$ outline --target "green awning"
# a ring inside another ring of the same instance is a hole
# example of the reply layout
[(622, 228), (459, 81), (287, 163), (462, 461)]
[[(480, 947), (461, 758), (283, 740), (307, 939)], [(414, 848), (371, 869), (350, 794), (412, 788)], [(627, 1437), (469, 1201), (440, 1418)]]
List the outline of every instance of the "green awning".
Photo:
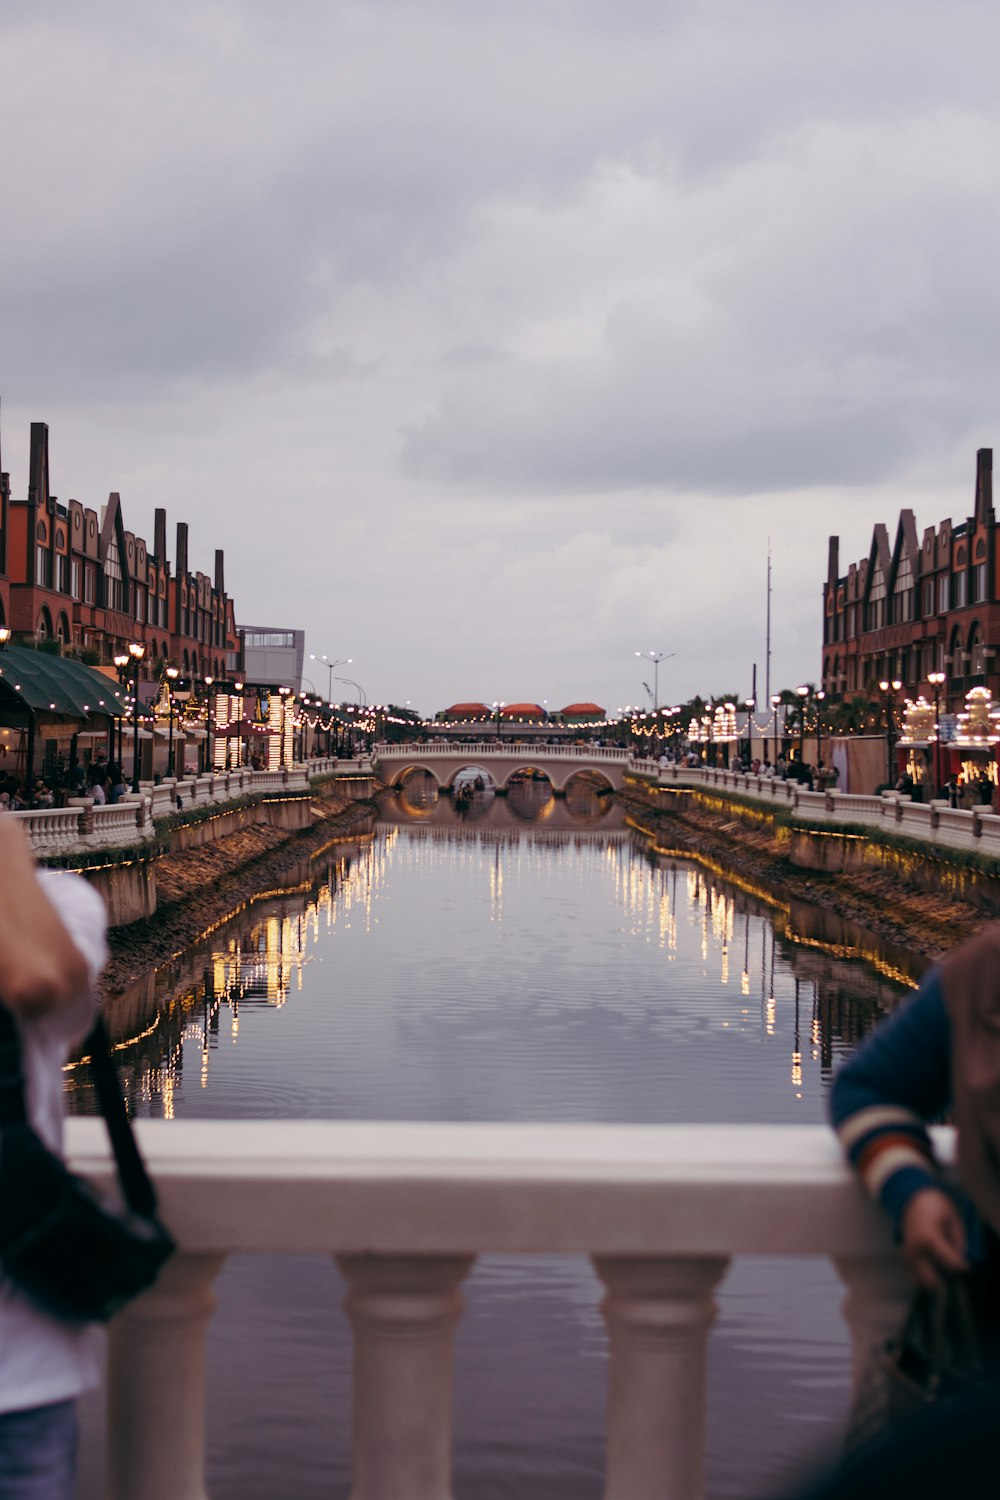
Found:
[(87, 718), (92, 715), (125, 716), (124, 692), (112, 679), (75, 660), (24, 647), (9, 646), (0, 652), (0, 692), (4, 687), (31, 710), (51, 712), (75, 719)]

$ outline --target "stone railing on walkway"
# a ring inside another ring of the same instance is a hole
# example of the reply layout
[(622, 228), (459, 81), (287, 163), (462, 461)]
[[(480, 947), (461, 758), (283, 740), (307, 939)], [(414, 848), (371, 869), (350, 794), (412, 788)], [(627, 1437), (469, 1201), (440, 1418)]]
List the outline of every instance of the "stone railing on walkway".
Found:
[(626, 748), (615, 746), (591, 746), (584, 744), (546, 744), (536, 741), (518, 742), (514, 731), (497, 738), (494, 733), (487, 738), (470, 742), (459, 740), (452, 741), (385, 743), (376, 744), (372, 757), (378, 762), (381, 752), (393, 759), (408, 756), (436, 759), (474, 753), (477, 758), (522, 753), (538, 757), (572, 760), (583, 760), (598, 763), (602, 761), (627, 761), (631, 754)]
[[(446, 1500), (450, 1495), (452, 1346), (462, 1308), (461, 1285), (478, 1253), (590, 1256), (605, 1293), (601, 1305), (609, 1336), (607, 1460), (604, 1500), (698, 1500), (702, 1493), (706, 1373), (715, 1288), (733, 1255), (830, 1255), (847, 1290), (844, 1310), (854, 1345), (856, 1373), (874, 1341), (901, 1324), (908, 1287), (886, 1223), (846, 1170), (833, 1137), (823, 1127), (565, 1125), (143, 1120), (137, 1133), (158, 1185), (163, 1215), (181, 1247), (157, 1286), (111, 1323), (108, 1374), (110, 1500), (204, 1500), (204, 1340), (213, 1305), (212, 1282), (230, 1251), (333, 1254), (346, 1278), (354, 1349), (353, 1500)], [(68, 1122), (68, 1148), (75, 1168), (108, 1182), (108, 1155), (102, 1122), (76, 1119)]]
[(673, 785), (732, 792), (771, 807), (780, 806), (793, 809), (800, 821), (831, 825), (859, 825), (949, 848), (976, 851), (988, 856), (1000, 857), (1000, 819), (988, 804), (974, 810), (952, 809), (945, 800), (919, 804), (903, 794), (857, 795), (834, 790), (811, 792), (794, 780), (773, 776), (762, 776), (721, 769), (677, 766), (660, 767), (657, 761), (636, 759), (629, 769), (664, 786)]
[(139, 794), (128, 793), (117, 804), (95, 806), (91, 798), (71, 798), (65, 808), (41, 809), (4, 814), (18, 819), (25, 828), (35, 853), (41, 857), (81, 854), (104, 849), (134, 847), (150, 841), (155, 836), (155, 821), (194, 808), (223, 807), (246, 796), (306, 794), (312, 777), (335, 774), (349, 777), (370, 773), (370, 761), (325, 758), (270, 771), (237, 770), (181, 779), (167, 778), (157, 784), (141, 783)]

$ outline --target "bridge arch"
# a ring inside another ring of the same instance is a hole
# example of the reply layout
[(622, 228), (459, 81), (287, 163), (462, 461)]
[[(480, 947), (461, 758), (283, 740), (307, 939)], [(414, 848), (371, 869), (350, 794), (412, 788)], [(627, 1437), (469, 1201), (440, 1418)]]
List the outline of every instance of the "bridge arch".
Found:
[(434, 781), (439, 792), (449, 782), (443, 781), (439, 773), (430, 765), (417, 762), (404, 764), (388, 772), (388, 778), (385, 783), (390, 789), (398, 788), (415, 772), (424, 773)]
[(418, 770), (425, 772), (442, 788), (450, 788), (462, 771), (471, 769), (488, 772), (496, 789), (506, 790), (512, 776), (534, 770), (544, 772), (555, 793), (563, 793), (572, 778), (583, 771), (594, 772), (611, 790), (620, 791), (629, 762), (628, 750), (616, 747), (552, 746), (503, 742), (471, 745), (443, 743), (399, 745), (383, 744), (376, 747), (374, 757), (377, 773), (388, 786), (395, 787), (408, 775)]

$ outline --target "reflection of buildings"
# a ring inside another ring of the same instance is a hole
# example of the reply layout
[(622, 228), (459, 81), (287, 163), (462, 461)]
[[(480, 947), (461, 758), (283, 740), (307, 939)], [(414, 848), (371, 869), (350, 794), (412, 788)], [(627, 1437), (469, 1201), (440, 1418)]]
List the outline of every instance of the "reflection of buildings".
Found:
[[(198, 1049), (201, 1087), (207, 1083), (211, 1053), (221, 1045), (238, 1043), (241, 1010), (258, 1006), (280, 1008), (301, 985), (303, 968), (320, 934), (359, 912), (369, 920), (373, 895), (385, 871), (385, 849), (368, 844), (332, 850), (326, 863), (310, 870), (311, 879), (282, 892), (262, 893), (238, 914), (195, 943), (181, 958), (144, 975), (126, 991), (108, 999), (104, 1012), (130, 1113), (172, 1117), (174, 1094), (184, 1080), (185, 1053)], [(71, 1113), (94, 1113), (96, 1106), (88, 1071), (74, 1061), (68, 1066), (68, 1107)]]
[[(563, 909), (574, 905), (574, 869), (589, 900), (612, 903), (611, 938), (622, 959), (598, 1000), (587, 971), (571, 965), (569, 988), (540, 960), (547, 1005), (601, 1003), (627, 1017), (633, 1004), (657, 1026), (667, 1046), (676, 1031), (727, 1034), (763, 1048), (796, 1099), (815, 1087), (831, 1066), (896, 1001), (907, 982), (897, 957), (877, 948), (867, 935), (807, 906), (779, 906), (686, 859), (646, 854), (628, 830), (609, 826), (555, 830), (516, 823), (466, 826), (454, 822), (383, 826), (371, 843), (335, 846), (317, 863), (302, 865), (299, 881), (280, 891), (262, 892), (253, 903), (197, 942), (185, 955), (108, 1003), (108, 1021), (133, 1113), (171, 1116), (182, 1091), (206, 1087), (217, 1051), (247, 1042), (240, 1023), (256, 1011), (280, 1009), (303, 988), (305, 967), (340, 926), (367, 938), (378, 930), (376, 905), (389, 876), (415, 878), (432, 891), (443, 876), (488, 898), (490, 923), (549, 922), (536, 902), (550, 881)], [(282, 1042), (276, 1030), (258, 1030), (257, 1077), (282, 1076)], [(654, 953), (652, 989), (631, 989), (629, 957), (641, 943)], [(70, 1109), (88, 1113), (93, 1107), (86, 1072), (70, 1069)], [(474, 966), (477, 952), (460, 923), (455, 938), (457, 954)], [(414, 991), (431, 1015), (440, 1002), (436, 989), (419, 990)], [(732, 1067), (735, 1054), (728, 1046), (717, 1052), (721, 1064)], [(260, 1038), (279, 1047), (275, 1055), (259, 1052)], [(706, 1075), (706, 1090), (726, 1080)], [(576, 948), (568, 928), (563, 947)]]
[(622, 859), (616, 869), (616, 898), (628, 915), (631, 936), (658, 944), (672, 961), (678, 954), (680, 924), (696, 927), (701, 962), (723, 988), (738, 987), (741, 1000), (734, 1023), (768, 1038), (777, 1035), (780, 1007), (791, 1022), (790, 1082), (795, 1090), (801, 1089), (805, 1054), (827, 1076), (836, 1058), (846, 1054), (916, 982), (922, 967), (905, 955), (892, 953), (862, 929), (826, 911), (796, 901), (789, 906), (773, 905), (686, 861), (669, 858), (650, 865)]

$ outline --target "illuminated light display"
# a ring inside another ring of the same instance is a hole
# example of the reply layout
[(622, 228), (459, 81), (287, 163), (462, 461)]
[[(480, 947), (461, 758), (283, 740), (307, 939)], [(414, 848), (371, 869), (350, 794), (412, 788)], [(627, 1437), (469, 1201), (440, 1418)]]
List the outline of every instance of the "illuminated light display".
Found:
[(907, 700), (904, 708), (903, 729), (898, 741), (899, 745), (931, 745), (937, 738), (936, 718), (934, 705), (930, 703), (921, 695), (917, 700)]
[(958, 729), (950, 744), (958, 748), (993, 746), (1000, 741), (1000, 711), (994, 707), (989, 689), (975, 686), (966, 696), (967, 709), (957, 715)]

